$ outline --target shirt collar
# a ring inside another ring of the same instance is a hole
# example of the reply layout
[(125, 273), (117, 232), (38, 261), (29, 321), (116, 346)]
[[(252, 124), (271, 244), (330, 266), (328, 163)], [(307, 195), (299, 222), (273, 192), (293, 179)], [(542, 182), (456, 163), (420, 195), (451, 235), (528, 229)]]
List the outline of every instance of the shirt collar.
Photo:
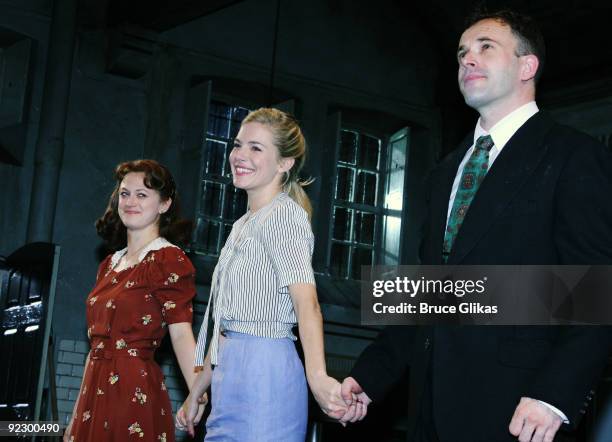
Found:
[(531, 101), (515, 110), (496, 123), (488, 132), (482, 128), (480, 117), (477, 123), (474, 133), (474, 144), (479, 137), (485, 135), (491, 135), (494, 143), (494, 148), (501, 150), (514, 134), (525, 122), (539, 111), (535, 101)]
[(246, 213), (241, 217), (245, 222), (253, 219), (258, 218), (264, 214), (269, 212), (271, 208), (273, 208), (287, 198), (288, 198), (288, 193), (281, 191), (273, 197), (273, 199), (257, 210), (253, 212), (248, 208)]
[[(140, 252), (138, 256), (138, 262), (141, 262), (147, 254), (151, 251), (158, 250), (162, 248), (169, 247), (177, 247), (162, 237), (158, 237), (152, 241), (145, 247)], [(113, 268), (117, 265), (119, 261), (127, 252), (127, 247), (126, 247), (114, 253), (111, 258), (111, 268)]]

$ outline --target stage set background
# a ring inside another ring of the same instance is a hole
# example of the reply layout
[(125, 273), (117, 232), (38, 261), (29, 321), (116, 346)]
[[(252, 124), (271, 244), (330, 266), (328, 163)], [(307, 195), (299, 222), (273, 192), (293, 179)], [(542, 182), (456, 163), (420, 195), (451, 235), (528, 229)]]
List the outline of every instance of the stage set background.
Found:
[[(84, 301), (93, 283), (101, 252), (93, 223), (102, 213), (113, 185), (112, 171), (118, 162), (139, 158), (158, 158), (177, 176), (186, 214), (197, 222), (190, 254), (199, 272), (194, 330), (198, 330), (208, 298), (210, 274), (230, 224), (244, 209), (244, 196), (231, 188), (224, 164), (227, 144), (245, 111), (270, 104), (294, 112), (304, 129), (310, 150), (304, 173), (317, 179), (307, 190), (314, 204), (313, 228), (316, 238), (314, 264), (324, 317), (328, 369), (334, 376), (343, 377), (363, 348), (375, 337), (378, 329), (360, 326), (358, 273), (361, 265), (416, 263), (423, 203), (424, 179), (431, 168), (472, 128), (477, 115), (465, 106), (457, 89), (455, 52), (464, 17), (474, 2), (434, 0), (428, 2), (324, 0), (163, 1), (85, 0), (0, 0), (0, 231), (0, 255), (6, 256), (26, 243), (45, 240), (62, 246), (52, 330), (59, 416), (62, 423), (69, 417), (80, 383), (87, 346)], [(612, 10), (607, 1), (533, 1), (488, 1), (490, 8), (515, 7), (539, 18), (549, 47), (548, 64), (539, 89), (538, 104), (557, 118), (612, 145), (612, 46), (608, 28)], [(311, 415), (319, 424), (319, 439), (404, 441), (406, 386), (402, 386), (362, 424), (347, 430), (325, 422), (320, 413)], [(186, 394), (173, 357), (167, 351), (160, 356), (174, 408)], [(587, 423), (601, 410), (611, 377), (607, 376)]]

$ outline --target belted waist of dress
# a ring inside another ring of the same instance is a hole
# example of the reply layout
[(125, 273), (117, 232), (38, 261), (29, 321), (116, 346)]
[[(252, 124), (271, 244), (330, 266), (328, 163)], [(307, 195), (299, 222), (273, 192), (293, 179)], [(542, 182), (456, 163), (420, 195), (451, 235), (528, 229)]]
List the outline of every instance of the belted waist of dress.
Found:
[(98, 340), (93, 342), (90, 354), (90, 358), (94, 360), (104, 359), (109, 360), (120, 358), (138, 358), (146, 360), (153, 359), (156, 348), (154, 347), (131, 346), (127, 343), (125, 347), (120, 342), (119, 346), (122, 348), (117, 348), (117, 343), (115, 346), (111, 346), (112, 342), (109, 340)]

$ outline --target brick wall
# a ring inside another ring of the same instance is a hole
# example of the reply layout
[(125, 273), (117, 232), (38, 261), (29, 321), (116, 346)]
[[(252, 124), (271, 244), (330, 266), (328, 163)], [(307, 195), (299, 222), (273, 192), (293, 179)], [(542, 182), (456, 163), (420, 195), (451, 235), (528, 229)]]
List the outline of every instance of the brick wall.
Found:
[(89, 348), (89, 343), (85, 341), (63, 340), (59, 344), (59, 350), (57, 355), (56, 376), (56, 387), (58, 403), (59, 420), (64, 424), (67, 424), (73, 410), (75, 400), (78, 395), (84, 368), (84, 364)]

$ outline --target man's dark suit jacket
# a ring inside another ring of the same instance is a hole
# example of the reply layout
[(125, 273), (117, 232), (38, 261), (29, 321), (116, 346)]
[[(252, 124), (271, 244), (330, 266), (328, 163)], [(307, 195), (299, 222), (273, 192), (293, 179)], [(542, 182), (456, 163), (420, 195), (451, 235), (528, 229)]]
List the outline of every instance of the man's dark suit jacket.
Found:
[[(542, 400), (562, 410), (574, 426), (585, 411), (610, 350), (610, 333), (606, 327), (465, 326), (403, 327), (393, 326), (386, 329), (361, 355), (351, 374), (374, 401), (383, 397), (409, 369), (410, 381), (409, 431), (413, 432), (417, 424), (424, 385), (430, 379), (433, 416), (440, 442), (495, 442), (515, 440), (507, 430), (516, 406), (522, 396)], [(457, 265), (584, 264), (612, 264), (612, 155), (605, 147), (586, 135), (558, 124), (540, 112), (528, 120), (507, 143), (490, 169), (475, 197), (457, 236), (448, 263)], [(432, 172), (427, 220), (421, 250), (422, 264), (442, 264), (442, 247), (450, 193), (460, 163), (473, 140), (473, 133)]]

